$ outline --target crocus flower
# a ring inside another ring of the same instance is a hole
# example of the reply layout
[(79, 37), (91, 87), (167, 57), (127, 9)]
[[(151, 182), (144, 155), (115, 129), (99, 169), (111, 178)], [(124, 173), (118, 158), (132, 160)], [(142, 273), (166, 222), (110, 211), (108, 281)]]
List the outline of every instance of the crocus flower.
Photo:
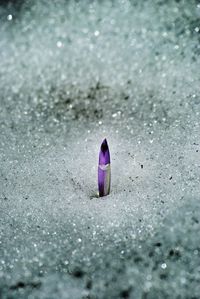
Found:
[(108, 195), (110, 192), (111, 172), (110, 165), (110, 154), (108, 146), (107, 141), (108, 140), (104, 139), (101, 145), (99, 156), (98, 175), (98, 182), (99, 196), (102, 197)]

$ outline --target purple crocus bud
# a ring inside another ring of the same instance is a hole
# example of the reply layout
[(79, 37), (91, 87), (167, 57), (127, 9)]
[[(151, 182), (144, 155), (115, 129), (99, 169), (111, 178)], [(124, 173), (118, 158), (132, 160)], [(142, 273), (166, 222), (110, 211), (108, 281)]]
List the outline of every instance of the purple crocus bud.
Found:
[(111, 172), (110, 165), (110, 154), (108, 146), (107, 141), (108, 140), (104, 139), (101, 145), (99, 156), (98, 175), (98, 180), (99, 196), (102, 197), (108, 195), (110, 192)]

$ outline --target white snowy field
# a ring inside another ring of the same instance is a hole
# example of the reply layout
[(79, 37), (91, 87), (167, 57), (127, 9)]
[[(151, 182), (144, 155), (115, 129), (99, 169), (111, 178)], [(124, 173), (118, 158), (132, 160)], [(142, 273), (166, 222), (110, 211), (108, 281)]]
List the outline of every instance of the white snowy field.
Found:
[[(56, 1), (39, 0), (5, 3), (0, 6), (0, 226), (0, 299), (115, 299), (119, 298), (148, 299), (196, 299), (200, 297), (200, 134), (200, 2), (179, 0), (133, 1), (120, 0), (114, 1)], [(99, 147), (105, 136), (110, 146), (112, 175), (111, 194), (104, 198), (97, 198), (97, 171)]]

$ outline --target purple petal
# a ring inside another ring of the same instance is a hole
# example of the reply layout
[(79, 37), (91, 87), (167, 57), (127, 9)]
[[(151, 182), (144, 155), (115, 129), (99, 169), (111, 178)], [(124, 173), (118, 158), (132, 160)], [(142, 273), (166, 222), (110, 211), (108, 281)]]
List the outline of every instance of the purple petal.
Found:
[(107, 141), (108, 140), (104, 139), (101, 145), (99, 156), (98, 178), (99, 195), (100, 197), (108, 195), (110, 192), (111, 171), (110, 168), (110, 155), (108, 146)]
[(110, 163), (110, 154), (108, 146), (107, 141), (108, 140), (104, 139), (101, 145), (99, 157), (99, 164), (101, 165), (105, 165)]

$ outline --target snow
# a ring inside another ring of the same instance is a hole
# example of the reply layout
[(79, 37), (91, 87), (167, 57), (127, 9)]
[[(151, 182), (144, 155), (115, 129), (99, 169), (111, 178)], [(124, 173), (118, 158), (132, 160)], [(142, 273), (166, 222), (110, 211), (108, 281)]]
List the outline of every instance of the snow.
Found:
[[(199, 245), (200, 213), (199, 188), (200, 179), (199, 116), (200, 111), (199, 80), (199, 29), (200, 3), (196, 1), (118, 1), (91, 2), (38, 0), (0, 6), (0, 137), (0, 203), (0, 297), (4, 299), (13, 298), (27, 299), (107, 298), (198, 298), (200, 291)], [(97, 172), (99, 147), (105, 136), (108, 140), (111, 156), (111, 193), (107, 197), (97, 198)]]

